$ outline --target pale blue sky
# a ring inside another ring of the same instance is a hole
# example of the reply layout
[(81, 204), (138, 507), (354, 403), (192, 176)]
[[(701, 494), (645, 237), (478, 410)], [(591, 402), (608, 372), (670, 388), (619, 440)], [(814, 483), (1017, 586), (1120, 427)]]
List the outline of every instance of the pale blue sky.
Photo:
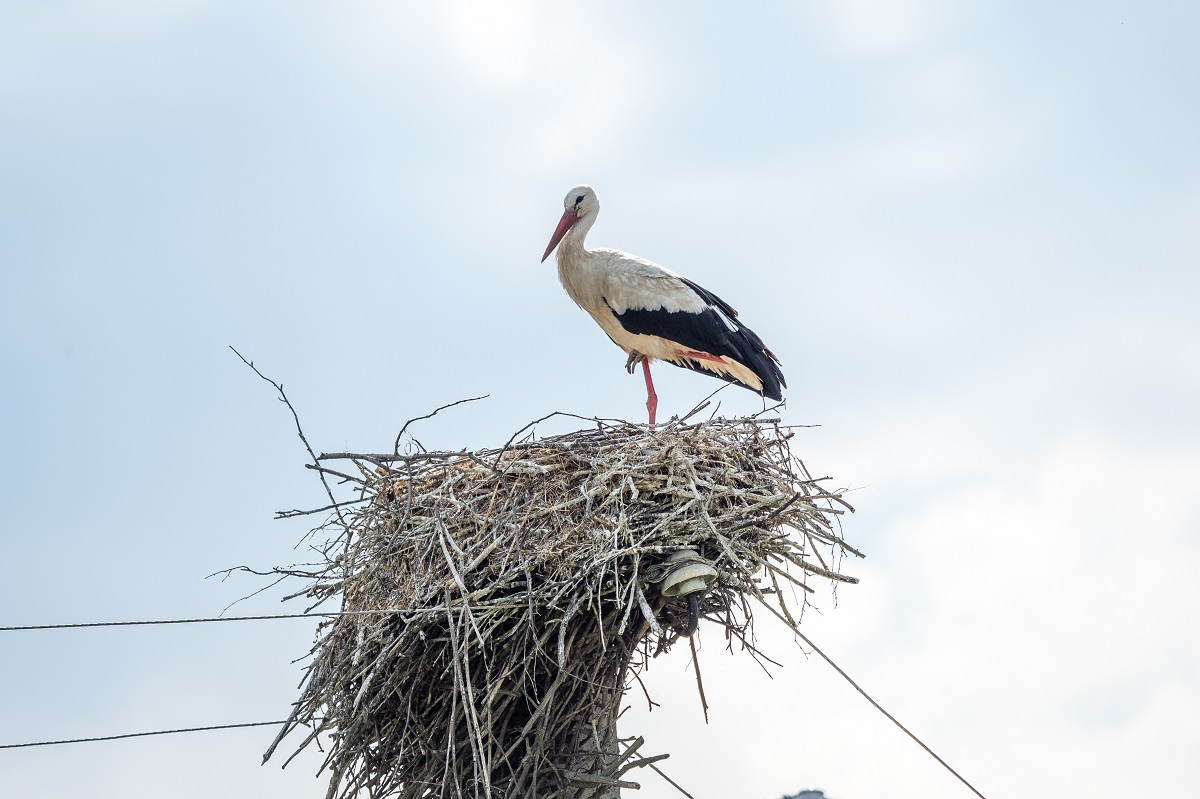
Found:
[[(465, 396), (492, 397), (422, 424), (417, 434), (429, 448), (489, 447), (550, 410), (642, 419), (643, 383), (621, 371), (624, 357), (567, 298), (541, 256), (570, 185), (592, 183), (604, 207), (589, 244), (622, 248), (680, 271), (729, 300), (784, 361), (788, 423), (817, 425), (794, 444), (811, 468), (855, 489), (846, 534), (870, 556), (854, 569), (863, 580), (804, 622), (844, 667), (990, 796), (1200, 794), (1200, 424), (1200, 88), (1199, 11), (1191, 3), (1025, 3), (862, 0), (738, 6), (696, 3), (109, 2), (0, 3), (0, 409), (5, 578), (0, 585), (0, 625), (211, 615), (259, 584), (203, 579), (221, 567), (291, 563), (305, 526), (271, 521), (272, 510), (322, 503), (285, 410), (227, 348), (231, 343), (286, 386), (317, 449), (386, 449), (403, 421)], [(812, 784), (841, 799), (901, 794), (953, 798), (966, 792), (817, 661), (763, 627), (765, 643), (786, 665), (772, 679), (704, 640), (712, 724), (704, 728), (684, 662), (657, 662), (648, 676), (662, 708), (625, 721), (697, 797), (770, 798)], [(313, 628), (305, 621), (78, 632), (0, 633), (1, 743), (274, 718), (286, 714)], [(0, 752), (6, 792), (25, 797), (324, 796), (312, 757), (281, 771), (257, 764), (272, 732), (250, 731)], [(660, 417), (687, 410), (719, 384), (691, 372), (659, 368)], [(748, 391), (719, 395), (729, 414), (762, 407)], [(238, 607), (275, 613), (277, 591)], [(675, 795), (647, 774), (642, 798)]]

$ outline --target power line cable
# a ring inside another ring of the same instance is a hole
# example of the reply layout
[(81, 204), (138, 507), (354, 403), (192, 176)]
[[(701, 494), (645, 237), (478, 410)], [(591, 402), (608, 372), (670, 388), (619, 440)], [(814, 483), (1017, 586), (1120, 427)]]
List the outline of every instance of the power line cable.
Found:
[(282, 725), (285, 721), (274, 721), (231, 724), (132, 733), (84, 738), (5, 744), (0, 745), (0, 749), (10, 749), (114, 740), (142, 737), (204, 731)]
[[(37, 625), (0, 626), (0, 632), (64, 629), (99, 628), (114, 627), (270, 620), (304, 618), (331, 618), (343, 616), (391, 614), (403, 611), (389, 610), (369, 610), (319, 613), (281, 614), (250, 616), (155, 620), (145, 620)], [(970, 790), (983, 799), (983, 794), (862, 689), (850, 676), (808, 638), (793, 628), (794, 632), (873, 706)], [(91, 742), (178, 733), (274, 725), (287, 723), (284, 721), (226, 725), (135, 733), (91, 738), (0, 745), (0, 749), (6, 749), (72, 743)]]
[[(0, 632), (31, 630), (95, 628), (128, 626), (181, 624), (238, 621), (248, 621), (305, 618), (325, 618), (356, 615), (387, 614), (398, 612), (379, 610), (375, 611), (352, 611), (321, 613), (282, 614), (251, 616), (158, 620), (150, 620), (11, 626), (0, 627)], [(982, 799), (983, 795), (968, 781), (869, 695), (839, 666), (807, 637), (794, 630), (800, 638), (873, 706), (914, 741), (965, 786)], [(281, 721), (259, 722), (131, 733), (109, 736), (0, 745), (0, 749), (10, 749), (76, 743), (93, 742), (192, 732), (278, 725), (286, 724), (286, 719)]]
[(98, 628), (111, 627), (185, 624), (241, 621), (252, 621), (303, 618), (331, 618), (345, 616), (390, 614), (400, 612), (396, 610), (369, 610), (320, 613), (308, 613), (261, 615), (178, 619), (144, 620), (28, 625), (0, 626), (0, 632), (64, 629)]

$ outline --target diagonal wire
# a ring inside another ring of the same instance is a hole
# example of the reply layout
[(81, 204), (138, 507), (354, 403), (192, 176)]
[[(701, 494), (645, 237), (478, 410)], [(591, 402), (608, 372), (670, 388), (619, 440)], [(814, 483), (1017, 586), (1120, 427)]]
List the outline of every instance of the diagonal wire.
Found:
[(0, 626), (0, 632), (39, 630), (93, 628), (131, 626), (162, 625), (267, 620), (302, 618), (330, 618), (342, 616), (386, 614), (401, 612), (394, 610), (367, 610), (318, 613), (308, 613), (215, 617), (180, 619), (146, 620), (29, 625)]
[(70, 739), (21, 743), (13, 744), (0, 744), (0, 749), (11, 749), (66, 744), (106, 741), (151, 736), (204, 731), (280, 725), (286, 723), (282, 721), (275, 721), (231, 724), (131, 733), (117, 735)]
[(874, 699), (823, 651), (819, 648), (806, 636), (793, 626), (792, 631), (817, 654), (823, 659), (844, 679), (874, 707), (932, 757), (971, 791), (981, 799), (987, 798), (965, 778)]

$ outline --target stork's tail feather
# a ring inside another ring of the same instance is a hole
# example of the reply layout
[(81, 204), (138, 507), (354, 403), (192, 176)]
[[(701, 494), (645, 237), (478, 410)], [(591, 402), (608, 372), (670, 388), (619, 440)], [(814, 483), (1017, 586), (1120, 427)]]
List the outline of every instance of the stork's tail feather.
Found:
[(786, 387), (786, 383), (778, 361), (771, 352), (764, 347), (761, 351), (753, 353), (754, 357), (747, 364), (761, 380), (763, 388), (760, 393), (766, 398), (776, 401), (782, 401), (782, 389)]
[(782, 401), (782, 389), (787, 386), (777, 361), (765, 351), (757, 353), (751, 352), (739, 353), (737, 360), (758, 378), (762, 386), (761, 390), (727, 371), (715, 366), (705, 359), (698, 360), (690, 358), (666, 361), (672, 364), (718, 378), (758, 393), (768, 399), (775, 401)]
[(782, 389), (786, 387), (786, 382), (779, 366), (779, 360), (765, 345), (757, 334), (738, 320), (738, 312), (718, 296), (686, 278), (679, 278), (711, 306), (726, 315), (731, 327), (736, 328), (726, 340), (726, 344), (732, 352), (723, 354), (736, 354), (735, 359), (748, 368), (758, 377), (763, 387), (760, 391), (735, 379), (730, 380), (775, 401), (782, 401)]
[(765, 397), (774, 401), (783, 401), (782, 389), (787, 386), (783, 375), (776, 361), (767, 361), (767, 370), (754, 369), (764, 385), (761, 394)]
[(760, 337), (744, 325), (739, 325), (738, 334), (733, 337), (736, 341), (740, 356), (739, 360), (757, 376), (762, 384), (762, 389), (759, 393), (766, 398), (776, 401), (782, 401), (782, 389), (786, 387), (786, 382), (780, 366), (779, 360), (763, 343)]

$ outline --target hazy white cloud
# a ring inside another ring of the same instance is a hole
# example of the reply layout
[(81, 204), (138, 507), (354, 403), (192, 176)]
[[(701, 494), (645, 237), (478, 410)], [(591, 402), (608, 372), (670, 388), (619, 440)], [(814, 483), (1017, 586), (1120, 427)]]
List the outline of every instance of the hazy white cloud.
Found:
[(59, 68), (62, 62), (70, 63), (73, 58), (160, 36), (192, 18), (201, 4), (193, 0), (165, 3), (148, 0), (75, 0), (71, 2), (6, 4), (3, 10), (3, 23), (0, 27), (0, 79), (10, 84), (15, 81), (36, 85)]
[[(1032, 784), (1048, 794), (1070, 794), (1084, 772), (1088, 795), (1117, 798), (1133, 787), (1122, 764), (1133, 751), (1153, 759), (1156, 748), (1181, 749), (1174, 736), (1197, 742), (1200, 729), (1190, 710), (1200, 704), (1200, 638), (1200, 590), (1190, 576), (1200, 569), (1200, 494), (1200, 454), (1186, 451), (1153, 456), (1099, 431), (1065, 436), (1025, 458), (993, 447), (979, 454), (992, 459), (992, 469), (967, 484), (932, 493), (919, 505), (895, 513), (862, 500), (849, 531), (890, 515), (866, 561), (845, 564), (864, 584), (842, 587), (840, 608), (823, 599), (823, 612), (805, 617), (808, 633), (891, 710), (987, 792), (1013, 796)], [(907, 741), (816, 658), (802, 660), (766, 613), (759, 615), (763, 648), (786, 663), (769, 682), (745, 654), (732, 658), (719, 651), (719, 641), (706, 639), (702, 666), (715, 724), (707, 729), (700, 723), (693, 679), (681, 655), (652, 668), (648, 685), (665, 707), (647, 715), (635, 691), (626, 733), (646, 732), (656, 750), (670, 750), (676, 779), (694, 770), (692, 787), (720, 795), (768, 796), (817, 782), (834, 796), (881, 795), (898, 784), (915, 795), (952, 798), (963, 792)], [(1150, 781), (1179, 787), (1196, 783), (1195, 770), (1182, 758)], [(875, 438), (879, 450), (914, 452), (903, 435)], [(939, 451), (947, 464), (959, 458), (957, 444), (925, 440), (923, 449)], [(716, 753), (741, 768), (732, 775), (702, 765)], [(669, 789), (652, 787), (646, 797), (668, 797)], [(835, 772), (841, 783), (820, 782)]]
[[(511, 90), (527, 83), (533, 77), (544, 49), (539, 46), (539, 37), (554, 36), (550, 26), (538, 24), (538, 5), (530, 0), (516, 0), (512, 2), (475, 1), (446, 3), (441, 32), (450, 59), (484, 86), (498, 91)], [(575, 66), (569, 62), (559, 66), (559, 70)]]
[(857, 169), (873, 177), (909, 184), (939, 183), (961, 180), (974, 176), (986, 162), (985, 153), (981, 151), (980, 142), (973, 137), (944, 132), (896, 138), (866, 146), (855, 158)]
[[(835, 447), (837, 463), (808, 461), (809, 467), (865, 487), (850, 497), (860, 511), (847, 520), (848, 537), (865, 548), (868, 560), (844, 565), (864, 582), (840, 588), (838, 607), (825, 596), (803, 622), (809, 634), (881, 701), (988, 794), (1015, 795), (1032, 785), (1050, 795), (1123, 796), (1139, 784), (1174, 793), (1200, 783), (1180, 741), (1200, 742), (1200, 725), (1189, 710), (1200, 705), (1200, 587), (1190, 576), (1200, 569), (1200, 458), (1192, 431), (1176, 437), (1136, 434), (1123, 426), (1124, 409), (1153, 398), (1146, 386), (1192, 386), (1194, 367), (1178, 373), (1180, 355), (1195, 351), (1186, 340), (1141, 356), (1139, 379), (1109, 387), (1114, 396), (1099, 398), (1086, 353), (1108, 355), (1108, 373), (1128, 373), (1133, 355), (1114, 345), (1120, 333), (1103, 330), (1104, 312), (1084, 309), (1036, 351), (983, 371), (941, 396), (927, 392), (889, 406), (869, 401)], [(625, 733), (645, 732), (654, 750), (672, 751), (671, 773), (717, 795), (769, 796), (815, 783), (834, 796), (883, 795), (903, 784), (906, 793), (950, 799), (964, 790), (815, 658), (804, 660), (766, 614), (760, 614), (761, 647), (786, 665), (767, 680), (747, 656), (728, 657), (708, 638), (702, 665), (715, 723), (709, 728), (698, 722), (694, 681), (682, 655), (654, 665), (647, 684), (663, 708), (648, 714), (635, 692)], [(1146, 341), (1174, 329), (1171, 319), (1130, 324)], [(1131, 758), (1157, 764), (1154, 774), (1135, 781), (1126, 767)], [(715, 752), (742, 768), (730, 775), (705, 765)], [(666, 799), (671, 790), (647, 778), (649, 799)]]
[(977, 65), (968, 58), (961, 56), (940, 55), (920, 60), (908, 70), (902, 72), (897, 76), (899, 89), (906, 99), (905, 108), (915, 106), (923, 110), (927, 109), (965, 106), (977, 102), (982, 78), (978, 73)]
[(897, 111), (895, 123), (858, 143), (848, 157), (853, 163), (852, 170), (881, 180), (912, 185), (964, 182), (994, 174), (1018, 161), (1045, 137), (1054, 115), (1039, 96), (1011, 96), (966, 57), (934, 57), (897, 70), (888, 85)]
[[(1031, 776), (1051, 793), (1069, 791), (1071, 782), (1061, 771), (1064, 759), (1071, 775), (1084, 771), (1094, 759), (1117, 760), (1146, 717), (1158, 715), (1167, 727), (1193, 728), (1187, 709), (1200, 703), (1195, 675), (1200, 666), (1200, 643), (1194, 635), (1171, 636), (1171, 630), (1197, 629), (1200, 593), (1190, 576), (1200, 567), (1200, 503), (1192, 487), (1200, 483), (1200, 460), (1193, 452), (1159, 457), (1132, 450), (1098, 430), (1086, 436), (1069, 436), (1032, 463), (1010, 457), (999, 470), (965, 490), (945, 492), (942, 498), (884, 530), (891, 552), (887, 566), (920, 592), (905, 601), (903, 628), (912, 642), (895, 641), (890, 669), (921, 698), (922, 712), (933, 721), (956, 719), (979, 741), (995, 731), (1020, 743), (1017, 760), (1032, 761)], [(1064, 740), (1082, 734), (1091, 745), (1045, 758)], [(1111, 780), (1091, 795), (1121, 795), (1125, 791)], [(1181, 764), (1177, 778), (1187, 780), (1188, 768)], [(954, 707), (968, 700), (969, 712)]]
[(510, 103), (512, 110), (503, 127), (482, 127), (479, 136), (504, 137), (508, 157), (547, 168), (596, 159), (636, 129), (637, 115), (654, 93), (652, 52), (636, 48), (612, 26), (609, 16), (592, 7), (567, 4), (551, 8), (528, 0), (509, 4), (471, 0), (461, 0), (436, 5), (388, 7), (340, 26), (342, 49), (336, 56), (361, 65), (372, 73), (382, 70), (394, 81), (414, 80), (432, 72), (443, 78), (442, 91), (476, 93), (481, 101)]
[(937, 0), (900, 0), (896, 3), (885, 0), (846, 0), (842, 2), (822, 4), (821, 8), (828, 22), (833, 39), (845, 52), (853, 56), (870, 57), (893, 55), (926, 44), (949, 28), (964, 12), (960, 4), (941, 2)]
[(560, 99), (539, 120), (529, 143), (529, 154), (546, 168), (557, 168), (573, 162), (586, 162), (611, 155), (606, 151), (635, 129), (637, 112), (648, 98), (637, 60), (618, 50), (606, 52), (603, 58), (598, 57), (595, 69), (565, 81), (550, 91), (560, 95)]

